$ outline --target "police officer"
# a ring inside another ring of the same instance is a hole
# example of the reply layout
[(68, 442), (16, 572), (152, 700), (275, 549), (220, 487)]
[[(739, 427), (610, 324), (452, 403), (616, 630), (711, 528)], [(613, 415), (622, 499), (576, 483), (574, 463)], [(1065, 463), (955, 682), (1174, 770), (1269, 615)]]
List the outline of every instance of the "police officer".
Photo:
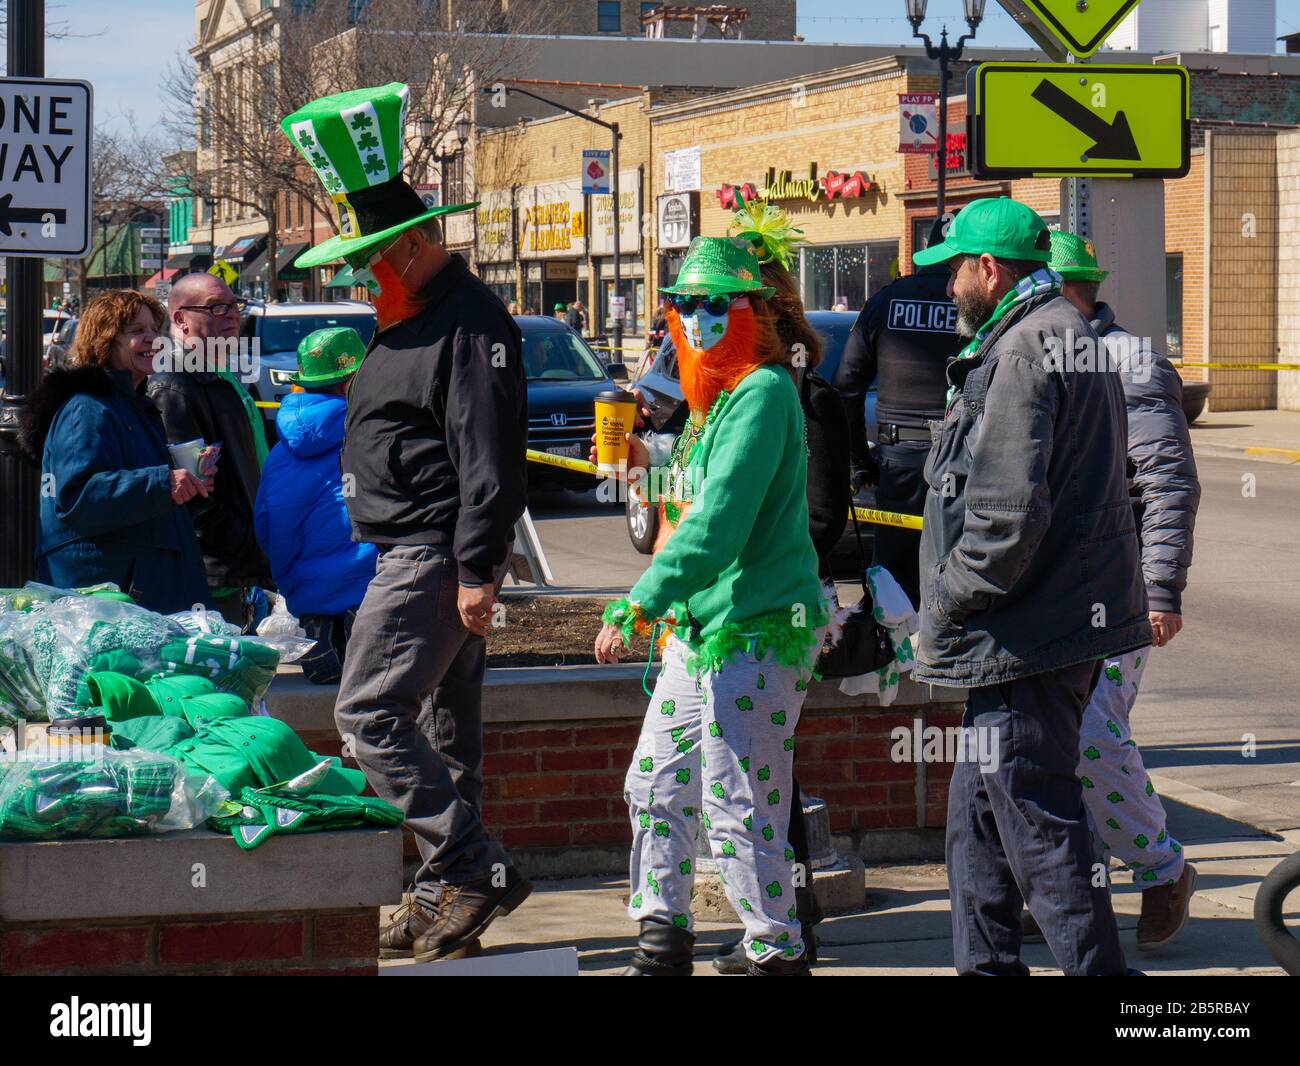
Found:
[[(922, 470), (931, 445), (927, 421), (943, 419), (948, 385), (945, 366), (963, 345), (955, 330), (957, 311), (947, 292), (949, 275), (946, 267), (928, 267), (897, 279), (870, 298), (854, 326), (832, 383), (843, 398), (850, 424), (851, 457), (855, 490), (875, 482), (877, 506), (883, 510), (921, 516), (927, 491)], [(919, 607), (919, 532), (897, 527), (875, 526), (875, 563), (886, 568)], [(864, 400), (877, 380), (878, 469), (872, 459), (866, 437)], [(928, 243), (942, 242), (945, 219), (937, 220)]]

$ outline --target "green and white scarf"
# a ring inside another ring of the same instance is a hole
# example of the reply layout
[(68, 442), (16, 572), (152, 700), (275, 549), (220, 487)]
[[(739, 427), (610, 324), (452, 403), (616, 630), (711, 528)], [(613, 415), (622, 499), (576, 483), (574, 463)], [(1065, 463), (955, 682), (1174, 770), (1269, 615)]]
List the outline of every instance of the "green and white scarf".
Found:
[[(1038, 296), (1051, 292), (1060, 292), (1063, 282), (1061, 275), (1050, 267), (1045, 266), (1023, 278), (1003, 296), (989, 318), (977, 331), (974, 337), (956, 356), (957, 360), (972, 358), (978, 353), (987, 337), (1001, 320), (1016, 307)], [(957, 391), (955, 386), (950, 386), (946, 399), (950, 405)]]

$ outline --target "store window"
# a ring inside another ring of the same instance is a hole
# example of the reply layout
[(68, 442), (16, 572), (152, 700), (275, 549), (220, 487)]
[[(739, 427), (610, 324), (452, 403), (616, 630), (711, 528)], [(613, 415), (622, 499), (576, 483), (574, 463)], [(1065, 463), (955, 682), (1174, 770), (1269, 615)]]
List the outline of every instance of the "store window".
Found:
[(1166, 354), (1171, 358), (1179, 359), (1183, 357), (1183, 255), (1179, 253), (1166, 255), (1167, 332), (1166, 343)]
[(898, 276), (898, 240), (856, 244), (806, 248), (801, 254), (800, 268), (805, 307), (809, 310), (829, 310), (841, 303), (851, 311), (860, 311), (870, 296)]
[(598, 32), (605, 33), (621, 33), (621, 3), (617, 0), (598, 0)]
[[(620, 279), (619, 293), (625, 298), (625, 311), (622, 324), (625, 335), (639, 334), (645, 310), (645, 299), (646, 287), (643, 279), (625, 277)], [(614, 294), (614, 284), (612, 278), (604, 281), (599, 287), (600, 305), (598, 312), (598, 321), (604, 330), (612, 329), (613, 322), (610, 316), (610, 299)]]
[(540, 280), (530, 280), (525, 282), (523, 289), (524, 300), (523, 305), (523, 313), (532, 315), (545, 314), (542, 310), (542, 284)]
[(487, 287), (508, 307), (516, 301), (516, 289), (513, 281), (507, 281), (503, 282), (498, 281), (494, 282), (487, 282)]

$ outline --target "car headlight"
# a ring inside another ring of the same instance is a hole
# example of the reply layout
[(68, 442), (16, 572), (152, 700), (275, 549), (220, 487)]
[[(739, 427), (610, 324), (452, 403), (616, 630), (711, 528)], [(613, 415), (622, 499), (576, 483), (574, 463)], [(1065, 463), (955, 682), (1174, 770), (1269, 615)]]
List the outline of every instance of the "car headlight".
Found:
[(293, 384), (292, 380), (295, 374), (293, 371), (273, 370), (269, 370), (269, 376), (271, 381), (274, 385), (285, 386), (289, 386)]

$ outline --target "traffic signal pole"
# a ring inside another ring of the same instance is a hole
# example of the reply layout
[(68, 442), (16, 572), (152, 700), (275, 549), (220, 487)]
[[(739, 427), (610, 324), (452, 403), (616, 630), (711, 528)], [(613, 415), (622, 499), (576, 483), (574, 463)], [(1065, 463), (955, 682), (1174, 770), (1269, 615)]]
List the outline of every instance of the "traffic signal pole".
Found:
[[(38, 466), (20, 450), (17, 437), (21, 412), (41, 378), (43, 260), (38, 257), (9, 257), (7, 261), (8, 292), (5, 384), (0, 395), (0, 587), (18, 586), (34, 576), (38, 509)], [(11, 77), (44, 77), (44, 0), (7, 0), (7, 75)]]

